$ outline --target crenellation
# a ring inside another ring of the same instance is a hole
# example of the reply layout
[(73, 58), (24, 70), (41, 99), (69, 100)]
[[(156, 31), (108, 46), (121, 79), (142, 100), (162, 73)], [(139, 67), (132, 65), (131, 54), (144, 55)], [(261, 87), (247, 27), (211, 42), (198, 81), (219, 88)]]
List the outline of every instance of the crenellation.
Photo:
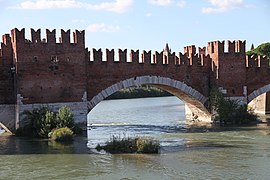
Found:
[(246, 66), (249, 67), (259, 67), (259, 59), (257, 55), (249, 55), (247, 56), (246, 57)]
[(15, 28), (11, 30), (12, 42), (15, 43), (20, 44), (24, 44), (25, 42), (25, 28), (23, 28), (20, 30), (19, 30), (16, 28)]
[(171, 53), (168, 53), (168, 57), (167, 61), (168, 62), (164, 61), (164, 64), (175, 64), (175, 59), (176, 55), (175, 57), (175, 52)]
[(175, 64), (176, 65), (180, 65), (180, 60), (178, 56), (176, 54), (175, 59), (174, 65)]
[(187, 54), (181, 54), (183, 53), (179, 52), (179, 57), (180, 65), (190, 65), (190, 63), (189, 58), (185, 55)]
[(120, 62), (127, 62), (127, 49), (123, 49), (125, 50), (118, 49), (119, 61)]
[(198, 48), (199, 52), (199, 56), (204, 55), (206, 55), (206, 47), (201, 48), (201, 47)]
[(11, 38), (9, 34), (5, 34), (3, 35), (2, 36), (2, 43), (7, 46), (11, 45)]
[(201, 66), (210, 67), (211, 63), (211, 59), (208, 53), (208, 55), (201, 54), (200, 57)]
[(235, 52), (245, 54), (246, 52), (246, 48), (245, 50), (246, 45), (246, 41), (244, 40), (245, 41), (237, 40), (235, 43)]
[(139, 63), (139, 50), (133, 51), (135, 50), (131, 50), (130, 55), (130, 61), (134, 63)]
[(47, 29), (46, 29), (47, 43), (51, 44), (55, 44), (56, 42), (56, 30), (55, 29), (51, 31)]
[(41, 42), (41, 29), (38, 29), (36, 32), (35, 30), (31, 28), (31, 40), (33, 43), (37, 43)]
[(228, 44), (228, 53), (235, 53), (236, 51), (235, 52), (236, 48), (235, 43), (237, 42), (228, 40), (227, 42)]
[(143, 49), (143, 54), (142, 52), (141, 57), (142, 63), (147, 64), (151, 64), (151, 51), (148, 51), (148, 52), (144, 50)]
[(93, 54), (92, 52), (93, 56), (93, 61), (96, 62), (102, 62), (102, 52), (101, 48), (97, 50), (94, 48), (92, 50)]
[(8, 60), (9, 58), (11, 62), (12, 60), (13, 53), (12, 51), (12, 47), (11, 38), (9, 34), (6, 34), (2, 36), (2, 41), (0, 51), (0, 56), (3, 57), (3, 60), (8, 58)]
[(192, 46), (188, 46), (184, 47), (184, 54), (187, 54), (188, 57), (191, 57), (195, 55), (196, 53), (196, 49), (195, 45), (190, 45)]
[(160, 53), (156, 51), (155, 51), (153, 55), (153, 64), (162, 64), (163, 62), (163, 51), (160, 52)]
[(85, 30), (80, 31), (76, 30), (75, 31), (74, 33), (73, 31), (73, 39), (74, 43), (80, 45), (85, 46)]
[(220, 41), (222, 42), (218, 41), (214, 41), (212, 42), (208, 42), (208, 46), (207, 48), (208, 54), (215, 54), (220, 55), (224, 54), (224, 45), (225, 41)]
[(115, 62), (115, 56), (114, 49), (111, 50), (107, 49), (106, 50), (106, 62)]
[(59, 42), (66, 45), (69, 44), (70, 44), (70, 30), (64, 31), (62, 28), (61, 30), (61, 37), (59, 38)]
[(258, 66), (261, 67), (267, 67), (268, 69), (269, 65), (269, 58), (267, 56), (263, 56), (262, 55), (258, 56)]

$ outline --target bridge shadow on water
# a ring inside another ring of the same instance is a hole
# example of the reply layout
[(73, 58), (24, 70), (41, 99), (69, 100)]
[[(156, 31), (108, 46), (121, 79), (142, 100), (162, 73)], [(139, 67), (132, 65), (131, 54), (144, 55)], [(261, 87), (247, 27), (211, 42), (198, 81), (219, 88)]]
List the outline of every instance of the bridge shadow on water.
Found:
[(87, 146), (87, 138), (85, 137), (75, 137), (73, 142), (69, 143), (59, 143), (54, 141), (43, 139), (27, 138), (23, 137), (9, 136), (0, 136), (0, 155), (12, 155), (19, 154), (23, 155), (34, 154), (90, 154), (91, 152), (89, 148)]

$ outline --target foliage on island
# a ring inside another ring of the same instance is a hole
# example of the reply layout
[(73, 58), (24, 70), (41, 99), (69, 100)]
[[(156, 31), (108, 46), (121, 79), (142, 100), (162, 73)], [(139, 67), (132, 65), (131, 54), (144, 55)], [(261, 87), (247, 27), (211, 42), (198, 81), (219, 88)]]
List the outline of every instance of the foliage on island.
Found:
[(247, 107), (247, 105), (240, 105), (238, 101), (225, 98), (218, 88), (215, 87), (211, 89), (210, 96), (210, 110), (214, 117), (214, 122), (219, 122), (221, 126), (236, 125), (249, 125), (253, 124), (257, 122), (257, 116), (252, 110)]
[(74, 130), (76, 135), (77, 134), (79, 129), (74, 123), (74, 116), (71, 111), (68, 107), (64, 106), (59, 109), (57, 113), (51, 111), (49, 108), (45, 107), (40, 108), (36, 108), (30, 111), (25, 111), (22, 113), (23, 117), (22, 121), (26, 123), (25, 126), (24, 126), (20, 128), (16, 131), (16, 135), (21, 136), (37, 137), (42, 138), (47, 138), (51, 137), (53, 139), (58, 140), (62, 140), (72, 139), (71, 136), (72, 138), (74, 131), (73, 133)]
[(252, 49), (245, 54), (249, 55), (265, 55), (269, 57), (270, 57), (270, 43), (268, 42), (269, 43), (264, 43), (259, 45), (259, 46), (255, 48), (250, 48)]
[(132, 87), (125, 89), (123, 89), (117, 92), (106, 98), (107, 99), (123, 99), (138, 98), (153, 97), (157, 97), (172, 96), (171, 94), (158, 88), (150, 86), (144, 85), (140, 87)]
[(99, 144), (98, 144), (96, 148), (98, 151), (105, 150), (105, 151), (113, 154), (118, 153), (140, 153), (151, 154), (155, 154), (159, 153), (160, 145), (160, 143), (159, 142), (152, 139), (139, 137), (133, 137), (135, 138), (127, 137), (122, 138), (119, 136), (113, 136), (110, 141), (106, 142), (107, 143), (103, 146)]

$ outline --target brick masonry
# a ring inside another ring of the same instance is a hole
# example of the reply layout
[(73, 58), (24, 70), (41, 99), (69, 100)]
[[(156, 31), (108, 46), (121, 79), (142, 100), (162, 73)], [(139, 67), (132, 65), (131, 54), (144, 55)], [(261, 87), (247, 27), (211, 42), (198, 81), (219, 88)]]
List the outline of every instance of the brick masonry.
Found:
[[(19, 30), (15, 28), (9, 33), (2, 36), (0, 55), (0, 102), (1, 106), (0, 121), (5, 124), (11, 124), (15, 122), (20, 126), (20, 112), (41, 105), (48, 105), (56, 109), (65, 104), (73, 108), (77, 122), (86, 121), (86, 114), (99, 102), (111, 94), (123, 88), (145, 84), (154, 85), (170, 92), (184, 101), (191, 111), (192, 116), (203, 117), (200, 119), (209, 119), (210, 114), (207, 110), (208, 99), (211, 84), (215, 84), (224, 92), (225, 96), (240, 99), (244, 103), (248, 103), (260, 95), (270, 90), (270, 79), (269, 58), (264, 56), (245, 56), (245, 41), (228, 41), (228, 47), (225, 51), (225, 42), (215, 41), (208, 43), (207, 47), (197, 49), (194, 45), (185, 47), (183, 53), (170, 52), (167, 45), (162, 52), (131, 50), (129, 54), (126, 49), (110, 50), (93, 49), (89, 51), (85, 46), (85, 32), (76, 30), (73, 34), (73, 39), (70, 38), (70, 30), (61, 30), (61, 36), (56, 43), (56, 30), (46, 30), (46, 38), (41, 38), (41, 30), (31, 29), (31, 40), (25, 39), (25, 29)], [(16, 107), (14, 113), (8, 113), (11, 117), (1, 116), (6, 109), (10, 112), (9, 106)]]

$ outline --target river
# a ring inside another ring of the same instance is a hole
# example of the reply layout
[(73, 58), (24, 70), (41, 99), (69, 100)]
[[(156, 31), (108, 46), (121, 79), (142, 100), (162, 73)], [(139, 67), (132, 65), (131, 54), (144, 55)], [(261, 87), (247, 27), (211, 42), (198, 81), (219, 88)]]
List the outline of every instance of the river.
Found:
[[(131, 179), (152, 179), (156, 180), (163, 179), (269, 179), (270, 175), (270, 146), (269, 135), (270, 131), (269, 126), (263, 125), (251, 127), (219, 129), (212, 130), (200, 129), (194, 132), (190, 132), (184, 125), (184, 104), (175, 97), (163, 97), (161, 98), (149, 98), (122, 100), (113, 100), (103, 101), (89, 113), (89, 118), (88, 137), (76, 137), (74, 142), (68, 145), (64, 145), (44, 140), (31, 139), (6, 136), (0, 136), (0, 179), (97, 179), (124, 180)], [(111, 138), (113, 135), (128, 136), (147, 136), (159, 140), (162, 146), (161, 153), (156, 155), (134, 154), (114, 154), (114, 155), (95, 152), (92, 148), (99, 143), (103, 143)]]

